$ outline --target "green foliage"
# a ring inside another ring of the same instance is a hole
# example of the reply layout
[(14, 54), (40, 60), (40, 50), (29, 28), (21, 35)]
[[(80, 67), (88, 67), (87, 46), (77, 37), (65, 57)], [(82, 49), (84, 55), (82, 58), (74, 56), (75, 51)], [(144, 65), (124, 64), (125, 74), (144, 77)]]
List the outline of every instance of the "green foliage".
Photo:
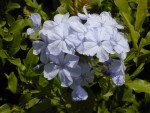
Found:
[[(64, 13), (74, 11), (81, 11), (82, 7), (78, 4), (82, 1), (78, 0), (42, 0), (17, 0), (5, 0), (1, 1), (0, 8), (0, 113), (94, 113), (92, 112), (101, 113), (149, 113), (150, 111), (149, 107), (150, 103), (150, 79), (149, 75), (150, 59), (150, 33), (149, 29), (150, 19), (150, 4), (148, 0), (90, 0), (89, 4), (92, 8), (87, 10), (90, 13), (99, 13), (103, 11), (110, 11), (113, 17), (119, 22), (123, 22), (125, 29), (121, 31), (126, 35), (130, 45), (130, 51), (127, 56), (125, 60), (126, 72), (126, 80), (125, 85), (118, 87), (113, 85), (111, 78), (108, 77), (102, 74), (102, 71), (99, 66), (99, 61), (94, 58), (90, 61), (92, 65), (95, 72), (95, 78), (94, 82), (85, 88), (88, 93), (88, 98), (86, 101), (74, 102), (71, 98), (71, 94), (72, 90), (69, 88), (61, 88), (60, 83), (57, 77), (50, 81), (44, 78), (42, 68), (34, 71), (33, 68), (38, 64), (39, 60), (39, 56), (33, 55), (32, 41), (38, 39), (38, 31), (29, 36), (26, 33), (27, 28), (34, 26), (28, 16), (24, 16), (22, 7), (27, 6), (30, 13), (36, 12), (40, 14), (42, 18), (42, 22), (49, 19), (57, 13)], [(52, 8), (51, 4), (59, 7)], [(75, 10), (73, 6), (77, 6)]]

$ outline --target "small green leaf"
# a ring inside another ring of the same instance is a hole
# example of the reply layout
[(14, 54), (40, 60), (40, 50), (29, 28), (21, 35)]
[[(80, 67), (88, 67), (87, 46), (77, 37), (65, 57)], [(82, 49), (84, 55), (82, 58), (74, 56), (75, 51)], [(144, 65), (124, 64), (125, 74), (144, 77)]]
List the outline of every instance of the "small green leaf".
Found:
[(37, 104), (40, 100), (39, 98), (35, 98), (31, 99), (27, 104), (26, 102), (25, 108), (28, 109), (32, 107)]
[(22, 7), (17, 3), (14, 3), (10, 1), (9, 2), (7, 6), (7, 11), (6, 9), (5, 13), (9, 13), (8, 12), (13, 10), (17, 8), (18, 8)]
[(146, 42), (147, 41), (143, 38), (142, 38), (139, 45), (139, 51), (141, 51), (141, 49), (145, 46)]
[(5, 26), (6, 22), (7, 21), (4, 21), (0, 20), (0, 28), (4, 26)]
[(141, 63), (137, 69), (132, 73), (130, 78), (132, 79), (136, 77), (141, 71), (142, 73), (143, 67), (145, 64), (146, 63)]
[(42, 76), (40, 76), (39, 79), (39, 85), (43, 87), (47, 86), (49, 82)]
[(139, 93), (142, 92), (149, 93), (150, 95), (150, 83), (144, 80), (138, 79), (137, 79), (133, 81), (129, 81), (124, 84), (131, 88), (135, 91)]
[(11, 72), (9, 76), (6, 74), (5, 74), (8, 79), (8, 86), (9, 90), (13, 93), (16, 93), (17, 89), (17, 79), (14, 73), (15, 72)]
[(139, 31), (142, 27), (144, 21), (148, 13), (147, 7), (148, 5), (148, 1), (146, 0), (138, 0), (138, 4), (136, 16), (135, 26), (135, 30)]
[(146, 36), (145, 38), (146, 42), (146, 44), (144, 45), (146, 45), (150, 44), (150, 31), (149, 31)]
[(15, 21), (14, 17), (10, 14), (8, 14), (10, 13), (6, 14), (7, 24), (10, 26), (14, 21), (15, 23)]
[(0, 106), (0, 113), (12, 113), (11, 110), (10, 106), (7, 104), (2, 104), (4, 105)]
[(8, 58), (9, 55), (8, 55), (6, 50), (4, 50), (0, 49), (0, 57), (3, 58)]
[(19, 67), (22, 71), (25, 70), (26, 67), (22, 64), (20, 58), (15, 58), (17, 59), (7, 59), (9, 62)]
[(132, 18), (130, 14), (131, 10), (131, 9), (128, 4), (127, 0), (115, 0), (115, 3), (117, 7), (118, 7), (122, 17), (123, 17), (123, 20), (126, 25), (129, 29), (131, 34), (131, 38), (133, 43), (134, 48), (137, 49), (138, 49), (137, 43), (139, 38), (140, 38), (140, 34), (136, 31), (134, 30), (134, 26), (131, 24), (133, 19)]
[[(31, 23), (30, 19), (18, 19), (12, 24), (11, 25), (9, 31), (9, 33), (13, 33), (21, 31), (27, 26), (31, 26), (32, 23)], [(18, 15), (18, 17), (19, 17), (19, 16)]]
[(12, 41), (13, 39), (13, 35), (8, 33), (7, 34), (3, 39), (6, 41)]
[(38, 4), (36, 0), (25, 0), (26, 4), (31, 7), (36, 8), (37, 8), (39, 4)]
[(9, 49), (10, 47), (9, 52), (10, 56), (14, 55), (15, 54), (20, 50), (20, 46), (22, 38), (20, 32), (15, 32), (13, 35), (13, 39), (9, 44)]
[(36, 65), (37, 65), (38, 61), (39, 61), (39, 57), (33, 54), (33, 48), (32, 48), (28, 51), (25, 61), (24, 59), (24, 64), (27, 66), (25, 67), (32, 68)]
[(104, 1), (102, 0), (91, 0), (90, 3), (91, 1), (91, 5), (98, 5), (100, 7), (102, 2)]

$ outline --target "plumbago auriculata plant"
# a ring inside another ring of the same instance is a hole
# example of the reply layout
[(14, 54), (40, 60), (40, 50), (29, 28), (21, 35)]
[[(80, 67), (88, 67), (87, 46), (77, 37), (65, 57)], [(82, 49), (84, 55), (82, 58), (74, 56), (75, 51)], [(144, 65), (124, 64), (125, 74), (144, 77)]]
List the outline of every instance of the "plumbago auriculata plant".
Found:
[[(73, 90), (72, 93), (72, 99), (75, 101), (85, 100), (89, 97), (87, 93), (83, 86), (87, 86), (88, 84), (93, 82), (94, 76), (95, 71), (89, 61), (93, 58), (99, 58), (99, 67), (102, 71), (104, 75), (110, 75), (112, 79), (113, 84), (120, 86), (124, 84), (125, 80), (125, 69), (124, 60), (127, 54), (130, 50), (129, 48), (128, 41), (123, 33), (118, 30), (124, 29), (124, 26), (116, 22), (109, 12), (102, 12), (99, 14), (94, 14), (96, 13), (91, 14), (87, 13), (86, 7), (84, 5), (83, 10), (84, 14), (80, 13), (75, 16), (70, 16), (70, 13), (62, 14), (56, 14), (53, 20), (46, 20), (41, 26), (41, 16), (37, 13), (32, 13), (30, 17), (33, 23), (34, 27), (27, 29), (27, 34), (30, 35), (38, 30), (40, 39), (33, 41), (33, 55), (40, 55), (40, 61), (42, 62), (32, 69), (36, 70), (43, 66), (44, 66), (44, 77), (49, 80), (50, 80), (57, 76), (61, 83), (61, 87), (69, 87)], [(87, 57), (84, 61), (79, 57), (82, 55)], [(114, 57), (110, 56), (116, 56)]]

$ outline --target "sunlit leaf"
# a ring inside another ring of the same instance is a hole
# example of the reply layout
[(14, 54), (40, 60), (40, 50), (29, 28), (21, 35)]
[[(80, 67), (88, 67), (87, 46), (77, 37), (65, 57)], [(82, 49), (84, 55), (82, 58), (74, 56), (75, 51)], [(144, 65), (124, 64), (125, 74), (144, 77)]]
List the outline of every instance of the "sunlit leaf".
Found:
[(147, 15), (148, 11), (147, 12), (148, 1), (146, 0), (138, 0), (138, 5), (136, 15), (135, 28), (135, 30), (139, 31), (142, 27), (144, 21)]
[(25, 108), (28, 109), (32, 107), (37, 104), (40, 100), (39, 98), (35, 98), (31, 99), (27, 104), (26, 102)]
[(132, 13), (130, 13), (131, 9), (128, 4), (127, 0), (115, 0), (115, 3), (117, 7), (118, 7), (121, 14), (123, 18), (123, 20), (126, 25), (129, 29), (131, 34), (131, 40), (132, 38), (134, 48), (137, 49), (138, 48), (137, 43), (140, 36), (140, 34), (136, 31), (134, 30), (134, 26), (131, 24), (133, 19), (132, 18), (130, 14)]
[(6, 74), (5, 74), (8, 80), (8, 87), (11, 92), (16, 93), (17, 89), (17, 85), (18, 85), (16, 76), (15, 76), (14, 72), (11, 72), (9, 75), (9, 76)]
[(7, 104), (2, 104), (4, 105), (0, 106), (0, 113), (11, 113), (11, 109), (9, 105)]
[(150, 31), (149, 31), (146, 36), (145, 38), (146, 42), (146, 44), (144, 45), (146, 45), (150, 44)]
[(17, 59), (7, 59), (9, 62), (19, 67), (22, 71), (25, 70), (26, 67), (22, 64), (20, 58), (15, 58)]
[(26, 66), (27, 67), (32, 69), (35, 65), (36, 66), (39, 60), (39, 57), (35, 55), (33, 55), (33, 48), (32, 48), (28, 51), (25, 61), (24, 59), (24, 63)]
[(135, 80), (126, 82), (125, 85), (126, 85), (131, 88), (135, 91), (139, 93), (141, 92), (145, 92), (150, 94), (150, 83), (144, 80), (138, 79)]
[(7, 6), (7, 11), (6, 9), (5, 13), (9, 13), (8, 12), (13, 10), (17, 8), (18, 8), (22, 7), (17, 3), (16, 3), (9, 1), (8, 5)]

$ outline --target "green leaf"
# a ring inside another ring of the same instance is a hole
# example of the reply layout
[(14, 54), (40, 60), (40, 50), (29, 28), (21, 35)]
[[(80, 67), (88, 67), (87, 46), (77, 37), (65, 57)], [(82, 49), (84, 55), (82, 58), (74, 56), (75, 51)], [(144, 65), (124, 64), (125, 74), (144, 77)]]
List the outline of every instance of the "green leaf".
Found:
[(144, 21), (148, 13), (147, 7), (148, 5), (148, 1), (146, 0), (138, 0), (138, 4), (136, 16), (135, 26), (135, 30), (139, 31), (142, 27)]
[(147, 41), (143, 38), (142, 38), (139, 45), (139, 51), (141, 51), (141, 49), (145, 46), (146, 42)]
[(36, 64), (37, 66), (38, 60), (39, 62), (39, 57), (33, 54), (33, 48), (31, 48), (28, 52), (25, 60), (24, 61), (25, 66), (29, 68), (33, 68)]
[(21, 32), (26, 26), (31, 26), (31, 24), (32, 24), (30, 19), (18, 19), (13, 23), (11, 25), (9, 31), (9, 33)]
[(18, 8), (22, 7), (17, 3), (10, 2), (12, 1), (10, 0), (9, 1), (9, 2), (7, 6), (7, 11), (6, 9), (5, 13), (9, 13), (8, 12), (13, 10), (17, 8)]
[(43, 87), (47, 86), (49, 82), (42, 76), (40, 76), (39, 79), (39, 85)]
[(15, 21), (14, 17), (10, 14), (8, 14), (10, 13), (6, 14), (7, 24), (10, 26), (14, 21), (15, 23)]
[(66, 6), (67, 5), (63, 4), (57, 8), (57, 12), (60, 14), (65, 14), (67, 11)]
[(6, 41), (12, 41), (13, 39), (13, 35), (9, 33), (7, 33), (7, 34), (3, 39)]
[(132, 73), (130, 78), (132, 79), (136, 77), (137, 75), (143, 71), (143, 67), (145, 64), (146, 63), (141, 63), (137, 69)]
[(39, 98), (35, 98), (31, 99), (27, 104), (26, 102), (25, 108), (28, 109), (32, 107), (37, 104), (40, 100)]
[(146, 42), (146, 44), (144, 45), (146, 45), (150, 44), (150, 31), (149, 31), (146, 36), (145, 38)]
[(15, 54), (20, 50), (20, 46), (22, 38), (20, 32), (15, 32), (13, 35), (13, 39), (9, 44), (9, 49), (10, 47), (9, 52), (10, 56), (14, 55)]
[(122, 101), (133, 102), (135, 98), (135, 95), (131, 92), (134, 91), (130, 88), (125, 88), (124, 91)]
[(133, 81), (129, 81), (124, 84), (131, 88), (135, 91), (139, 93), (142, 92), (149, 93), (150, 95), (150, 83), (144, 80), (138, 79), (137, 79)]
[(13, 93), (16, 93), (17, 89), (17, 79), (14, 73), (15, 72), (11, 72), (9, 75), (9, 76), (6, 74), (5, 74), (8, 79), (8, 86), (9, 90)]
[(90, 3), (91, 1), (91, 5), (98, 5), (100, 7), (102, 2), (104, 1), (102, 0), (91, 0)]
[(9, 55), (8, 55), (6, 50), (4, 50), (0, 49), (0, 57), (3, 58), (8, 58)]
[(42, 102), (38, 104), (37, 104), (31, 108), (31, 113), (56, 113), (56, 111), (51, 105), (51, 103), (49, 99), (46, 99), (42, 100)]
[(131, 13), (131, 9), (128, 4), (127, 0), (115, 0), (115, 3), (117, 7), (118, 7), (122, 17), (123, 17), (123, 20), (126, 25), (129, 29), (131, 34), (131, 38), (133, 43), (134, 48), (137, 49), (138, 49), (137, 43), (140, 36), (140, 34), (136, 31), (134, 30), (134, 26), (131, 24), (133, 19), (132, 18), (130, 14), (131, 14), (130, 11)]
[(9, 62), (15, 65), (21, 69), (22, 71), (25, 70), (26, 67), (22, 64), (20, 58), (15, 58), (17, 59), (7, 59)]
[(39, 4), (38, 4), (36, 0), (25, 0), (26, 4), (31, 7), (36, 8), (37, 8)]
[(2, 28), (0, 28), (0, 35), (3, 39), (4, 35), (4, 32)]
[(5, 26), (6, 22), (7, 21), (4, 21), (0, 20), (0, 28), (4, 26)]
[(11, 110), (10, 106), (7, 104), (2, 104), (4, 105), (0, 106), (0, 113), (12, 113)]

